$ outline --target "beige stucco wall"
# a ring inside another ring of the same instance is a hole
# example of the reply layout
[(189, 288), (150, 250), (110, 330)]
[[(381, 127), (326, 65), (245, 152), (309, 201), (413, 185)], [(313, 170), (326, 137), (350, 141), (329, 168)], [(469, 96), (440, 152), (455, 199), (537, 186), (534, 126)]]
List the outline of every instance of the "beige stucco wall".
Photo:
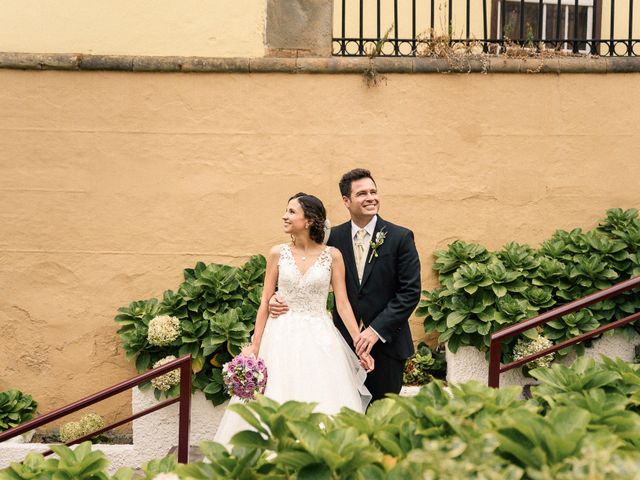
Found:
[[(342, 172), (358, 165), (371, 168), (380, 187), (383, 217), (413, 228), (422, 260), (425, 288), (435, 286), (431, 253), (458, 238), (496, 248), (511, 240), (537, 244), (558, 228), (593, 227), (608, 207), (640, 207), (638, 147), (640, 143), (640, 98), (637, 74), (599, 75), (388, 75), (387, 84), (367, 89), (360, 75), (227, 74), (163, 74), (0, 70), (0, 303), (0, 327), (4, 340), (0, 355), (0, 390), (15, 387), (34, 394), (45, 412), (134, 374), (134, 367), (124, 359), (113, 319), (118, 307), (178, 286), (184, 268), (198, 261), (240, 264), (252, 254), (266, 252), (270, 245), (285, 241), (279, 218), (289, 195), (303, 189), (324, 199), (334, 225), (347, 219), (335, 185)], [(116, 411), (129, 409), (126, 395), (97, 409), (113, 418)], [(423, 335), (419, 320), (413, 327), (416, 341)]]
[(264, 35), (267, 0), (35, 0), (3, 0), (0, 4), (0, 16), (3, 20), (3, 26), (0, 30), (0, 52), (69, 53), (127, 55), (170, 55), (226, 57), (254, 57), (264, 55)]

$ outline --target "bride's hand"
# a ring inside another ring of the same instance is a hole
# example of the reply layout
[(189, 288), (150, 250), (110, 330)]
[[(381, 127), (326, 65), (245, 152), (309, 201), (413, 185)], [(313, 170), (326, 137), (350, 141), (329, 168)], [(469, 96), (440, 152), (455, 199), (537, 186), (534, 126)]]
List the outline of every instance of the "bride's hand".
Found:
[(245, 346), (244, 347), (241, 352), (241, 355), (246, 356), (252, 356), (257, 358), (257, 349), (252, 345), (254, 344), (249, 344)]
[(370, 354), (364, 353), (366, 354), (362, 354), (359, 358), (360, 363), (362, 367), (365, 371), (369, 372), (373, 371), (375, 366), (375, 362), (373, 358)]

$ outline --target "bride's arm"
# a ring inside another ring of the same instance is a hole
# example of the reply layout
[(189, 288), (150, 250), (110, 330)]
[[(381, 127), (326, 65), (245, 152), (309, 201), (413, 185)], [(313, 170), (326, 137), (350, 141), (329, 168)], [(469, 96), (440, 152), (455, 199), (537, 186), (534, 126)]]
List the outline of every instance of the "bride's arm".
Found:
[(347, 295), (345, 276), (345, 268), (342, 255), (337, 248), (331, 248), (332, 262), (332, 270), (331, 283), (334, 294), (336, 308), (340, 317), (352, 338), (354, 344), (359, 337), (360, 333), (352, 308)]
[(251, 353), (258, 357), (262, 337), (268, 316), (268, 307), (269, 299), (272, 297), (276, 290), (278, 274), (278, 262), (280, 254), (280, 245), (271, 248), (267, 258), (266, 270), (260, 306), (257, 311), (253, 338), (251, 346)]
[[(331, 283), (334, 294), (336, 308), (353, 341), (354, 346), (359, 337), (360, 331), (346, 291), (345, 270), (344, 262), (341, 253), (335, 248), (331, 248), (332, 260), (332, 270)], [(368, 372), (373, 371), (375, 364), (374, 359), (366, 352), (359, 356), (361, 366)]]

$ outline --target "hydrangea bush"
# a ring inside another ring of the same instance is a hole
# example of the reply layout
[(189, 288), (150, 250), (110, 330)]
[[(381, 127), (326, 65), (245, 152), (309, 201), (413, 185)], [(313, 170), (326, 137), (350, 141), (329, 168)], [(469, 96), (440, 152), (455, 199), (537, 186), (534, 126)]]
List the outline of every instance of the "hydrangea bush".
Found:
[[(606, 217), (595, 229), (584, 232), (579, 227), (571, 231), (558, 230), (537, 249), (514, 242), (507, 243), (502, 250), (491, 252), (481, 245), (455, 241), (445, 250), (435, 252), (434, 268), (437, 272), (441, 286), (430, 291), (426, 291), (415, 314), (425, 317), (424, 325), (426, 332), (437, 332), (441, 343), (447, 343), (450, 350), (455, 353), (460, 346), (472, 346), (482, 351), (488, 351), (491, 333), (543, 312), (640, 274), (640, 220), (636, 209), (623, 210), (618, 208), (608, 210)], [(632, 291), (613, 299), (609, 299), (546, 324), (539, 333), (535, 328), (522, 334), (537, 346), (541, 341), (539, 335), (556, 344), (640, 310), (640, 297)], [(518, 339), (514, 338), (503, 344), (503, 362), (513, 361), (513, 349)], [(572, 348), (582, 354), (585, 344), (579, 344), (557, 353), (565, 356)], [(639, 330), (637, 326), (629, 325), (622, 330), (628, 333)], [(517, 350), (523, 350), (528, 343), (521, 343)]]
[[(229, 398), (223, 387), (221, 366), (240, 352), (242, 345), (249, 341), (261, 297), (266, 262), (263, 256), (257, 255), (252, 257), (241, 267), (198, 262), (195, 267), (184, 270), (184, 281), (175, 292), (171, 290), (165, 291), (161, 301), (155, 298), (132, 302), (129, 306), (120, 308), (115, 320), (120, 327), (118, 333), (128, 358), (134, 359), (138, 372), (146, 371), (159, 361), (169, 356), (178, 357), (188, 354), (192, 355), (193, 378), (192, 383), (194, 389), (203, 391), (207, 398), (217, 405)], [(176, 393), (177, 389), (169, 385), (176, 379), (170, 376), (145, 385), (154, 387), (154, 393), (158, 399), (162, 394), (170, 396)]]
[(31, 420), (36, 411), (38, 403), (30, 396), (16, 389), (9, 390), (0, 392), (0, 432), (7, 430), (27, 421)]
[[(151, 383), (154, 388), (162, 392), (169, 392), (172, 388), (176, 390), (169, 393), (173, 394), (177, 393), (177, 387), (179, 386), (180, 380), (180, 369), (176, 367), (176, 369), (151, 379)], [(161, 359), (154, 363), (153, 368), (155, 368), (166, 364), (176, 359), (174, 355), (170, 355), (162, 359)]]
[(68, 422), (60, 426), (59, 432), (60, 440), (64, 443), (80, 438), (104, 427), (105, 423), (103, 419), (100, 415), (93, 413), (89, 413), (82, 416), (79, 421)]

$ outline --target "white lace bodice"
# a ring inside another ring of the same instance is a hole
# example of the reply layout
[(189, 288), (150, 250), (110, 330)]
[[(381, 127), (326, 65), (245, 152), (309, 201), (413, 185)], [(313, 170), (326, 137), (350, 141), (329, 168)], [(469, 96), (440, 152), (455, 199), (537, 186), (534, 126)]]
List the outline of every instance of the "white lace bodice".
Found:
[(278, 282), (278, 293), (283, 296), (288, 305), (291, 312), (307, 313), (316, 313), (325, 317), (327, 313), (326, 304), (330, 285), (332, 260), (331, 253), (331, 247), (325, 247), (313, 264), (302, 274), (295, 262), (295, 260), (288, 244), (283, 244), (280, 250)]

